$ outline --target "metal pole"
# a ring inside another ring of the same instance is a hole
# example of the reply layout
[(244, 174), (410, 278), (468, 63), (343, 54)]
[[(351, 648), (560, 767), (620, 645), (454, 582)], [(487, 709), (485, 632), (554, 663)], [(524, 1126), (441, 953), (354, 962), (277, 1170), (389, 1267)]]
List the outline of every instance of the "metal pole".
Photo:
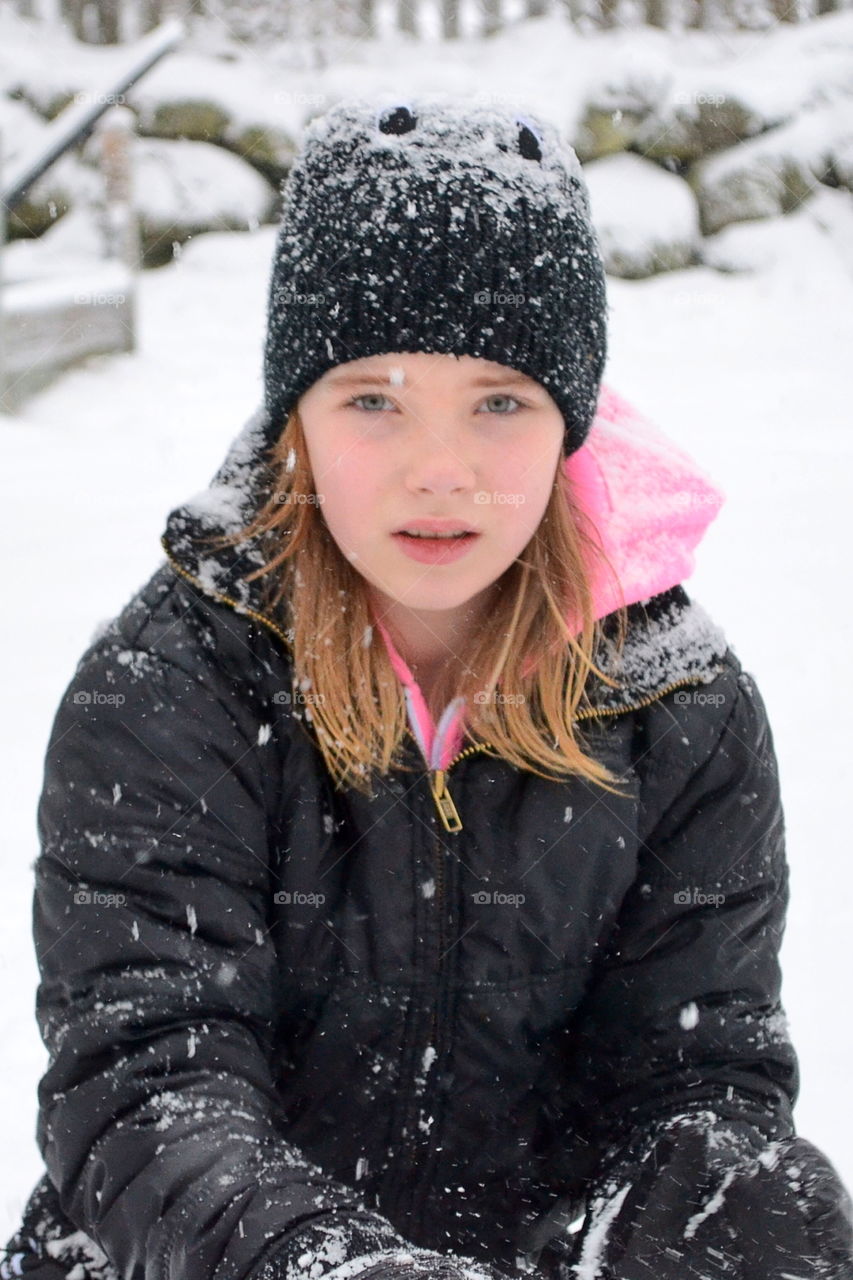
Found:
[(15, 165), (0, 191), (9, 208), (13, 208), (42, 173), (71, 146), (86, 139), (99, 118), (158, 61), (184, 38), (186, 30), (179, 18), (171, 17), (159, 27), (141, 39), (132, 50), (107, 94), (83, 92), (78, 101), (66, 107), (45, 129), (47, 143), (36, 160), (25, 159)]

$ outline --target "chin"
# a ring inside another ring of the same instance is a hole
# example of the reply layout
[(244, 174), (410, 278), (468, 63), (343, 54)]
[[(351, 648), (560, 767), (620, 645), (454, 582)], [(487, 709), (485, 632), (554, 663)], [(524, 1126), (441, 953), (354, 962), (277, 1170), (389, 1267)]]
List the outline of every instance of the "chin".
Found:
[(459, 579), (454, 583), (437, 581), (433, 584), (426, 584), (422, 578), (415, 589), (408, 592), (403, 587), (403, 593), (398, 599), (400, 604), (410, 609), (417, 610), (442, 612), (463, 606), (476, 597), (490, 584), (478, 581), (474, 582)]

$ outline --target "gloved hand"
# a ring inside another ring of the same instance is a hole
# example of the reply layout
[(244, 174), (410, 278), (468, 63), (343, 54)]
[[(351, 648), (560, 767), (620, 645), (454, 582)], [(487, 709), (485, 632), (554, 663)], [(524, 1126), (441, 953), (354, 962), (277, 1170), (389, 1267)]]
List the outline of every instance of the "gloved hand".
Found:
[(551, 1280), (661, 1280), (853, 1280), (853, 1203), (831, 1162), (806, 1139), (793, 1135), (769, 1144), (753, 1126), (733, 1122), (713, 1124), (701, 1113), (692, 1117), (681, 1116), (656, 1129), (643, 1143), (608, 1163), (591, 1187), (583, 1229), (572, 1237), (564, 1231), (547, 1244), (538, 1257), (539, 1271)]

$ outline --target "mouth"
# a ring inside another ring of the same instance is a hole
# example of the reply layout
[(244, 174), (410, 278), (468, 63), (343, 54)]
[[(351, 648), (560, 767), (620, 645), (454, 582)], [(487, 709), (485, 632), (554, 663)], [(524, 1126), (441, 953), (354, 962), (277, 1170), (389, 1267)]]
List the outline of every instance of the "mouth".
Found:
[(476, 531), (465, 530), (449, 535), (414, 534), (404, 530), (392, 534), (393, 539), (409, 557), (424, 563), (447, 563), (458, 559), (468, 551), (481, 535)]

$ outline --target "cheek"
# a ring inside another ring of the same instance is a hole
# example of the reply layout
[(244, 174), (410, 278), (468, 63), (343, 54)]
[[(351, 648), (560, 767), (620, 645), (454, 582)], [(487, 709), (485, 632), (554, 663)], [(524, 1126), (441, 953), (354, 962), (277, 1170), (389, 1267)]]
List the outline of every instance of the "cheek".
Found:
[(493, 494), (489, 503), (481, 509), (487, 513), (487, 519), (497, 525), (507, 543), (524, 545), (535, 533), (548, 504), (555, 478), (555, 468), (543, 464), (531, 467), (529, 453), (515, 460), (508, 460), (493, 478)]
[(349, 546), (362, 541), (369, 536), (375, 516), (376, 505), (374, 495), (375, 477), (371, 476), (370, 469), (358, 455), (356, 450), (347, 451), (345, 448), (318, 459), (319, 466), (315, 474), (316, 490), (320, 498), (321, 511), (330, 530), (337, 540), (344, 540)]

